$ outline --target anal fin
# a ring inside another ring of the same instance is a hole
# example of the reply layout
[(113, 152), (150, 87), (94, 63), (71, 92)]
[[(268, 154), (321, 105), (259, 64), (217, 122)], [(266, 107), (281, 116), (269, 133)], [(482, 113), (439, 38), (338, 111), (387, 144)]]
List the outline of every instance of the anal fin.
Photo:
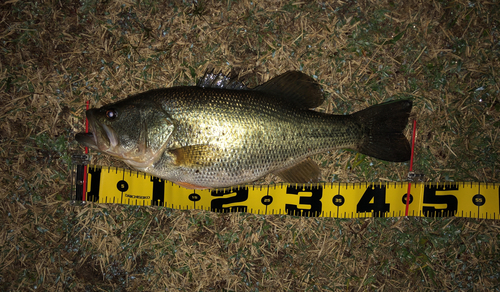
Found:
[(320, 181), (321, 173), (319, 167), (314, 161), (308, 158), (288, 168), (273, 172), (273, 173), (281, 178), (286, 182), (291, 183), (316, 183)]

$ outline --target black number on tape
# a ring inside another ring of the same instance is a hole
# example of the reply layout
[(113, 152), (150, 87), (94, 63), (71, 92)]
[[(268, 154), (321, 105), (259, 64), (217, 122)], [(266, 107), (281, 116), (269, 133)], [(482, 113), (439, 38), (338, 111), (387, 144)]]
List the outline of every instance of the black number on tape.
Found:
[(484, 205), (486, 200), (484, 196), (480, 194), (475, 194), (477, 195), (474, 195), (472, 200), (474, 205), (479, 206), (477, 207)]
[(117, 184), (117, 188), (120, 192), (124, 192), (128, 190), (129, 187), (127, 182), (123, 180), (120, 180)]
[(273, 200), (272, 196), (267, 195), (263, 197), (262, 196), (261, 203), (266, 206), (267, 206), (271, 204)]
[[(402, 198), (403, 205), (404, 203), (406, 206), (407, 200), (407, 194), (404, 194)], [(409, 204), (412, 204), (413, 200), (413, 195), (410, 194), (410, 197)]]
[(446, 187), (442, 186), (437, 187), (433, 185), (425, 186), (424, 191), (423, 203), (426, 204), (436, 204), (434, 205), (442, 204), (446, 205), (446, 208), (440, 208), (424, 206), (422, 211), (425, 216), (430, 217), (437, 217), (452, 216), (456, 215), (458, 207), (458, 199), (453, 195), (446, 193), (450, 191), (458, 190), (458, 186), (456, 184), (452, 184)]
[(345, 202), (345, 200), (344, 196), (340, 195), (335, 195), (332, 200), (334, 205), (338, 207), (342, 206)]
[(366, 190), (357, 205), (357, 213), (373, 212), (373, 217), (384, 217), (386, 212), (389, 212), (391, 206), (385, 201), (386, 197), (386, 186), (374, 186), (370, 185)]
[(97, 202), (99, 199), (99, 193), (101, 174), (102, 170), (101, 168), (93, 167), (89, 167), (88, 173), (91, 174), (90, 190), (87, 194), (87, 199), (88, 201)]
[(152, 200), (151, 204), (154, 206), (164, 206), (165, 188), (165, 184), (164, 180), (156, 177), (151, 177), (151, 181), (153, 182)]
[(311, 193), (311, 196), (300, 196), (299, 204), (304, 205), (308, 205), (311, 207), (308, 209), (302, 209), (297, 206), (298, 205), (288, 204), (285, 205), (285, 210), (288, 215), (299, 216), (317, 217), (321, 214), (322, 210), (322, 202), (320, 201), (322, 197), (323, 191), (322, 187), (313, 186), (315, 187), (307, 186), (302, 187), (300, 186), (287, 186), (287, 190), (286, 193), (289, 194), (297, 195), (302, 192)]
[(84, 188), (84, 177), (86, 174), (85, 172), (84, 174), (85, 166), (83, 165), (77, 165), (76, 179), (75, 184), (75, 189), (76, 191), (74, 199), (78, 201), (82, 201), (84, 196), (86, 197), (86, 195), (87, 194), (83, 194)]
[(248, 207), (242, 205), (227, 207), (223, 207), (225, 205), (243, 202), (248, 199), (248, 192), (249, 192), (247, 188), (242, 188), (234, 190), (223, 190), (225, 191), (214, 190), (210, 193), (214, 197), (218, 197), (227, 195), (231, 194), (235, 194), (234, 196), (223, 198), (212, 199), (211, 204), (211, 211), (216, 212), (221, 212), (225, 213), (230, 212), (247, 212)]
[(196, 202), (200, 200), (201, 198), (199, 194), (193, 193), (189, 195), (188, 198), (191, 201)]

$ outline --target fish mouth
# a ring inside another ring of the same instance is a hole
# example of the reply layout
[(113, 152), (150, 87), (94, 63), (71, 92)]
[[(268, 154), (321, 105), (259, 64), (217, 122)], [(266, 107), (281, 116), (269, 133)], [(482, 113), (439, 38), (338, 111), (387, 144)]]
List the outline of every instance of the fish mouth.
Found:
[(82, 146), (87, 147), (98, 150), (96, 140), (93, 133), (77, 133), (75, 136), (75, 138)]
[(94, 114), (93, 110), (89, 110), (85, 113), (89, 122), (89, 132), (83, 133), (76, 133), (75, 138), (81, 145), (100, 151), (105, 152), (109, 152), (115, 149), (118, 145), (118, 141), (117, 136), (114, 130), (105, 124), (99, 123), (95, 120)]

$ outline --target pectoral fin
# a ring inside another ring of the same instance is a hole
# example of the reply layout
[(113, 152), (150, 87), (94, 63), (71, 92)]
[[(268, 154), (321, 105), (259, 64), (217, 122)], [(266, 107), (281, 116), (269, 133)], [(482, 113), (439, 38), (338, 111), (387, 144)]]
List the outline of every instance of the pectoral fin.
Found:
[(174, 163), (176, 166), (193, 167), (207, 165), (212, 164), (217, 158), (223, 154), (219, 148), (214, 146), (206, 145), (191, 145), (193, 146), (188, 146), (174, 149), (169, 151), (174, 157)]
[(321, 175), (320, 169), (316, 163), (309, 158), (308, 158), (288, 168), (274, 172), (274, 174), (282, 178), (285, 182), (294, 183), (315, 183), (319, 182)]

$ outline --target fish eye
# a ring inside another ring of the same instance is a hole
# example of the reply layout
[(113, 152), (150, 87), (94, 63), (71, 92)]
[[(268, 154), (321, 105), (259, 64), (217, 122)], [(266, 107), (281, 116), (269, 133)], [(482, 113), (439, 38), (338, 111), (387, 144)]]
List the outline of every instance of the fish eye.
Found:
[(107, 110), (105, 114), (108, 119), (112, 120), (116, 118), (117, 118), (118, 115), (115, 109), (110, 109), (108, 110)]

